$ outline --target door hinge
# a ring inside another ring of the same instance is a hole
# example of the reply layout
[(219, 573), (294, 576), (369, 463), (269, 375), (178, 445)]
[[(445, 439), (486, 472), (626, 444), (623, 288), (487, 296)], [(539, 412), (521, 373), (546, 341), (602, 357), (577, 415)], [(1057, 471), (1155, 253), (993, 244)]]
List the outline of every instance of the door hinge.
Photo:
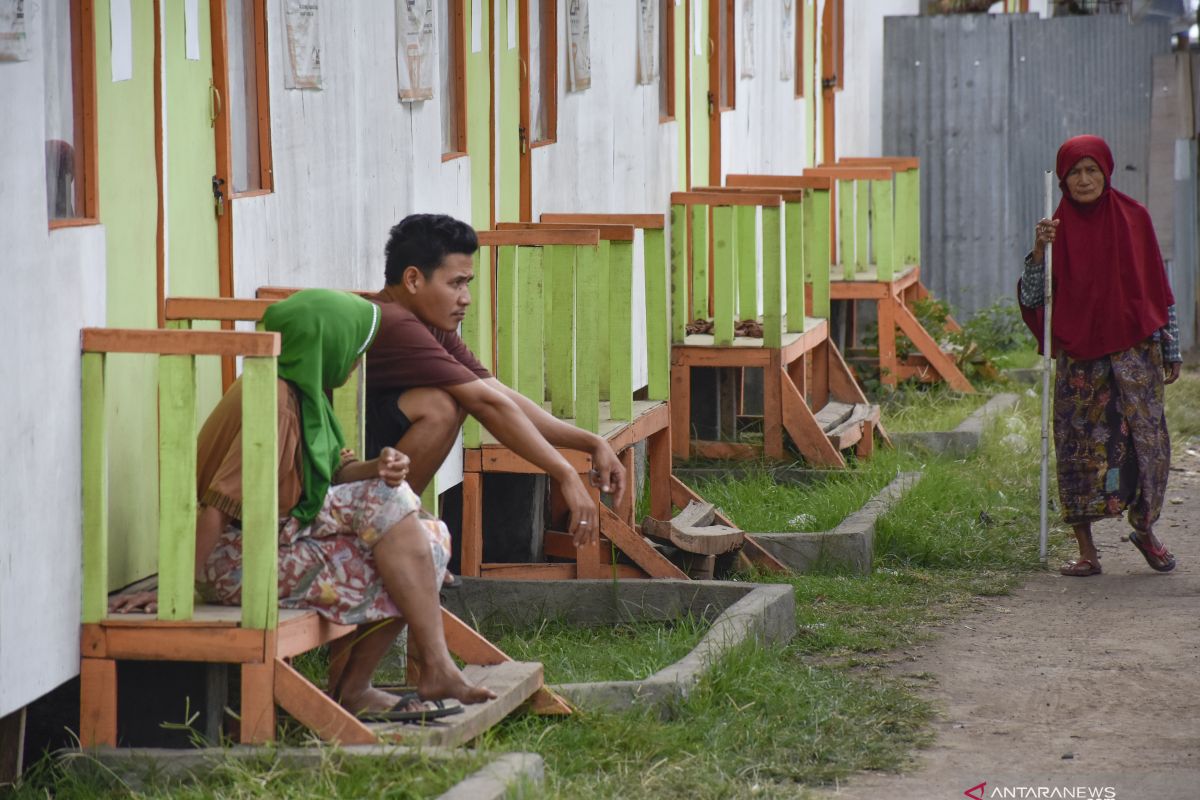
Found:
[(710, 117), (715, 115), (715, 102), (714, 95), (710, 90), (707, 94), (707, 99), (708, 113)]
[(821, 84), (823, 89), (827, 90), (836, 88), (838, 79), (837, 74), (823, 78)]
[(519, 142), (521, 155), (527, 154), (529, 142), (528, 141), (528, 133), (525, 126), (519, 126)]
[(225, 180), (215, 175), (212, 178), (212, 189), (214, 198), (215, 214), (218, 216), (222, 216), (224, 212), (224, 198), (223, 187), (225, 184)]

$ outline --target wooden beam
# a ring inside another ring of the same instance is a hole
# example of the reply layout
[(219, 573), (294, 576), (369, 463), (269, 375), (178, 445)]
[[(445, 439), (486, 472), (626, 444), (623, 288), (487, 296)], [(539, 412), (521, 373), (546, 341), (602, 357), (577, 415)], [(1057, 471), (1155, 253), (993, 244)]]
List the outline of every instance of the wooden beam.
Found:
[(671, 197), (671, 204), (691, 206), (699, 205), (710, 206), (753, 206), (776, 207), (782, 205), (783, 201), (779, 194), (760, 194), (737, 192), (690, 192), (672, 192)]
[(662, 578), (687, 579), (687, 575), (649, 544), (612, 511), (605, 506), (600, 506), (600, 532), (611, 540), (614, 545), (654, 578)]
[(267, 308), (278, 300), (270, 299), (217, 298), (190, 297), (170, 297), (165, 300), (164, 320), (177, 320), (260, 321)]
[(812, 411), (788, 376), (783, 373), (782, 378), (784, 426), (800, 451), (810, 463), (819, 466), (845, 467), (845, 461), (823, 432)]
[(594, 228), (576, 229), (498, 230), (477, 232), (479, 245), (496, 247), (509, 246), (550, 246), (554, 245), (573, 246), (597, 246), (600, 240), (600, 233)]
[(329, 696), (316, 687), (282, 659), (277, 658), (273, 661), (275, 702), (299, 722), (311, 730), (327, 742), (336, 742), (343, 745), (365, 745), (378, 743), (378, 736), (361, 721)]
[(631, 225), (636, 228), (645, 229), (665, 229), (665, 219), (663, 214), (619, 213), (544, 213), (539, 217), (543, 223), (577, 223), (581, 225), (604, 225), (608, 224), (617, 225)]
[(771, 190), (780, 189), (790, 189), (831, 190), (833, 181), (830, 177), (806, 175), (728, 174), (725, 181), (728, 187), (745, 188), (764, 187)]
[(940, 349), (938, 344), (912, 313), (898, 300), (883, 301), (890, 305), (896, 322), (931, 365), (953, 389), (966, 393), (975, 393), (974, 388), (959, 369), (952, 358)]
[(80, 665), (80, 746), (85, 749), (100, 747), (115, 747), (117, 743), (117, 680), (115, 660), (103, 658), (82, 658)]
[(531, 230), (535, 231), (540, 230), (550, 231), (557, 230), (582, 230), (593, 229), (597, 231), (601, 241), (634, 241), (634, 227), (630, 225), (602, 224), (590, 224), (586, 226), (577, 222), (567, 223), (544, 222), (496, 222), (496, 230), (503, 231)]
[(83, 328), (82, 333), (82, 350), (86, 353), (128, 353), (170, 355), (254, 356), (263, 357), (278, 356), (280, 351), (279, 333), (269, 332), (208, 331), (148, 329)]

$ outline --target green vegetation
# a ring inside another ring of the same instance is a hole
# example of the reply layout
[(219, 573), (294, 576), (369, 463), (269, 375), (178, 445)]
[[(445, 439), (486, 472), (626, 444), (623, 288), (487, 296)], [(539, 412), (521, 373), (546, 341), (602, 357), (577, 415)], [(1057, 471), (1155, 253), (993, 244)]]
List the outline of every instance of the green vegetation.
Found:
[(1200, 373), (1194, 369), (1184, 370), (1178, 382), (1166, 387), (1167, 415), (1173, 450), (1180, 452), (1186, 448), (1196, 448), (1196, 438), (1200, 436)]
[(882, 398), (880, 402), (882, 414), (882, 422), (889, 433), (921, 431), (951, 431), (989, 399), (985, 393), (965, 394), (949, 390), (942, 384), (938, 384), (919, 391), (906, 387)]

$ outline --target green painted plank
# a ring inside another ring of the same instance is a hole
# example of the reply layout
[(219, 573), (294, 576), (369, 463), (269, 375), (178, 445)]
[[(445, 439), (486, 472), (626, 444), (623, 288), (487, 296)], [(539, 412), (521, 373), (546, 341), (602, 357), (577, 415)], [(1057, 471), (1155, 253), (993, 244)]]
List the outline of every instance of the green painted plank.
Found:
[(364, 458), (365, 450), (365, 362), (361, 359), (352, 370), (346, 382), (333, 390), (333, 409), (346, 441), (347, 447), (352, 448), (359, 459)]
[(101, 353), (84, 353), (82, 357), (82, 455), (82, 623), (96, 622), (106, 617), (108, 585), (108, 529), (107, 430), (105, 408), (105, 355)]
[(693, 319), (706, 319), (710, 316), (709, 273), (709, 245), (710, 244), (708, 206), (692, 206), (692, 218), (691, 239), (692, 249), (691, 290), (692, 294), (689, 322)]
[[(610, 285), (611, 277), (610, 258), (611, 242), (602, 239), (599, 243), (597, 261), (598, 283), (598, 296), (597, 341), (599, 347), (596, 360), (590, 363), (598, 366), (599, 376), (599, 396), (601, 400), (608, 400), (610, 384), (609, 370), (612, 357), (609, 350), (610, 339), (609, 335), (610, 317), (608, 310), (610, 306)], [(588, 296), (581, 289), (579, 295), (581, 304)], [(588, 363), (580, 359), (578, 363), (583, 364)]]
[(896, 174), (897, 205), (895, 210), (897, 243), (900, 263), (907, 267), (919, 263), (920, 235), (920, 216), (919, 173), (915, 169)]
[(854, 263), (856, 271), (864, 271), (869, 263), (869, 212), (871, 181), (859, 180), (856, 182), (855, 225), (855, 254)]
[(497, 349), (497, 370), (496, 374), (500, 381), (508, 385), (515, 385), (518, 358), (517, 315), (517, 262), (519, 257), (528, 255), (528, 248), (519, 255), (517, 247), (500, 247), (498, 251), (498, 262), (496, 291), (497, 309), (496, 341)]
[(242, 627), (254, 629), (274, 629), (278, 621), (277, 549), (278, 533), (278, 470), (277, 371), (275, 358), (255, 357), (243, 359), (242, 379), (243, 389), (242, 408), (243, 532)]
[(781, 219), (782, 213), (780, 207), (762, 207), (762, 258), (763, 280), (763, 317), (764, 347), (779, 348), (782, 344), (782, 318), (783, 266), (781, 246)]
[(195, 530), (197, 514), (196, 485), (196, 392), (195, 357), (191, 355), (165, 355), (159, 357), (159, 526), (158, 549), (158, 618), (165, 620), (186, 620), (192, 618), (195, 574)]
[[(603, 373), (595, 367), (606, 344), (602, 337), (600, 319), (608, 317), (607, 308), (595, 300), (603, 292), (604, 274), (608, 272), (608, 265), (601, 260), (602, 247), (581, 246), (575, 248), (576, 293), (574, 298), (576, 312), (572, 327), (574, 335), (575, 408), (573, 415), (577, 426), (594, 433), (599, 432), (599, 407)], [(556, 335), (566, 339), (572, 338), (562, 334), (564, 327), (556, 326)], [(552, 392), (552, 407), (556, 401)]]
[(919, 169), (910, 170), (911, 176), (911, 185), (910, 192), (913, 211), (912, 250), (913, 263), (918, 266), (921, 262), (921, 253), (922, 231), (920, 174)]
[(610, 245), (608, 349), (610, 353), (608, 380), (609, 385), (610, 419), (632, 421), (633, 409), (633, 339), (632, 335), (633, 283), (633, 242), (615, 241)]
[(790, 202), (784, 206), (785, 284), (786, 296), (786, 330), (800, 332), (804, 330), (805, 310), (805, 288), (803, 206), (803, 202)]
[(872, 241), (878, 279), (886, 281), (892, 280), (895, 270), (895, 235), (893, 195), (893, 185), (891, 180), (872, 181), (871, 218)]
[(733, 207), (719, 206), (712, 209), (714, 259), (713, 264), (714, 336), (716, 345), (731, 345), (734, 337), (735, 311), (737, 284), (735, 253), (737, 241)]
[(540, 405), (546, 398), (544, 318), (545, 270), (545, 254), (542, 247), (519, 248), (518, 262), (517, 303), (517, 391)]
[(435, 475), (435, 479), (429, 482), (420, 496), (421, 505), (423, 509), (436, 516), (438, 515), (439, 495), (437, 488)]
[(648, 371), (648, 397), (652, 400), (669, 400), (670, 384), (670, 333), (668, 329), (669, 310), (670, 306), (667, 285), (665, 234), (661, 229), (645, 229), (643, 233), (643, 249), (646, 304), (646, 324)]
[(738, 319), (756, 319), (758, 315), (758, 291), (759, 267), (757, 255), (757, 206), (737, 206), (735, 213), (737, 231), (736, 238), (737, 242), (736, 253), (738, 292), (738, 307), (736, 315)]
[(855, 272), (855, 248), (856, 242), (854, 226), (855, 202), (854, 186), (855, 182), (851, 180), (837, 180), (839, 262), (842, 268), (841, 273), (844, 280), (853, 280)]
[(548, 355), (547, 374), (552, 413), (561, 419), (575, 417), (574, 337), (576, 333), (575, 316), (575, 246), (554, 245), (545, 247), (546, 275), (549, 286), (546, 296), (548, 305), (546, 322)]
[[(474, 301), (462, 323), (460, 335), (467, 346), (485, 366), (491, 364), (491, 289), (490, 284), (492, 248), (479, 248), (475, 258), (477, 272)], [(471, 448), (479, 447), (482, 441), (482, 429), (477, 420), (469, 416), (463, 426), (463, 439), (464, 447)]]
[(830, 283), (832, 263), (830, 221), (830, 192), (826, 190), (810, 190), (805, 193), (803, 216), (804, 222), (805, 271), (812, 283), (812, 313), (814, 317), (828, 319), (830, 315)]
[(689, 272), (687, 258), (687, 208), (682, 205), (671, 205), (671, 255), (670, 259), (671, 279), (671, 296), (670, 301), (671, 323), (671, 341), (678, 343), (684, 342), (690, 309), (689, 298)]

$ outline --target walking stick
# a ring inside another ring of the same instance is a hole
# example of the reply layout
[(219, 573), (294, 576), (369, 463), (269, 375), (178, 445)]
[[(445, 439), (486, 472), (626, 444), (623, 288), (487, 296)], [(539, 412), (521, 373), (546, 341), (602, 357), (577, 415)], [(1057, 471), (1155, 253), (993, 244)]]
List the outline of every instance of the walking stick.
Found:
[[(1047, 561), (1049, 488), (1049, 460), (1051, 371), (1052, 363), (1051, 357), (1052, 269), (1052, 246), (1045, 249), (1044, 262), (1044, 301), (1043, 358), (1043, 374), (1041, 421), (1040, 525), (1039, 554), (1040, 560), (1043, 564)], [(1052, 216), (1053, 173), (1046, 170), (1044, 178), (1044, 217), (1048, 219)]]

